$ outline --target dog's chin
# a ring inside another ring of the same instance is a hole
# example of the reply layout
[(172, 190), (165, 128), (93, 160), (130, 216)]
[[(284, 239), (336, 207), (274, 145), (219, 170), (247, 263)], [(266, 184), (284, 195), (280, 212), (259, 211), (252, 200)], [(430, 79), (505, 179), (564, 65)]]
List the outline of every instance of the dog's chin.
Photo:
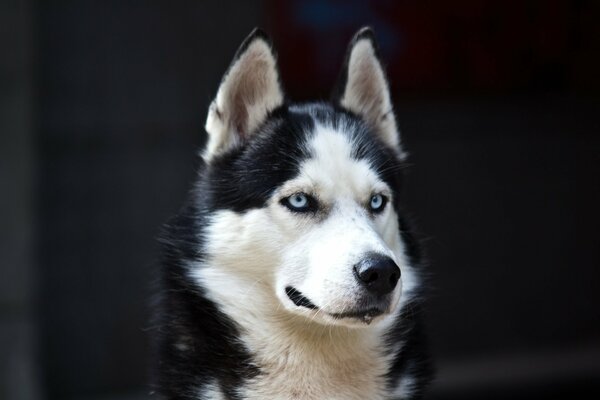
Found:
[(387, 301), (383, 301), (377, 304), (365, 304), (365, 302), (358, 302), (353, 305), (347, 306), (342, 310), (338, 311), (321, 308), (301, 292), (293, 287), (289, 286), (285, 288), (285, 297), (282, 302), (287, 310), (295, 314), (301, 315), (309, 319), (310, 321), (326, 325), (332, 325), (361, 328), (374, 325), (381, 321), (395, 309), (395, 305), (391, 300)]

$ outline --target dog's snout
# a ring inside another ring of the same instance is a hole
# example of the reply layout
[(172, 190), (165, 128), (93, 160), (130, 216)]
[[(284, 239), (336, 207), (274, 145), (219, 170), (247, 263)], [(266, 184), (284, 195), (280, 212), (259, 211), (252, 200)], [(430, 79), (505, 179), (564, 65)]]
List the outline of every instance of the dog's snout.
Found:
[(399, 268), (391, 258), (378, 254), (374, 254), (366, 257), (354, 266), (355, 275), (359, 283), (365, 287), (369, 291), (377, 295), (384, 295), (389, 293), (394, 290), (400, 277), (401, 273)]

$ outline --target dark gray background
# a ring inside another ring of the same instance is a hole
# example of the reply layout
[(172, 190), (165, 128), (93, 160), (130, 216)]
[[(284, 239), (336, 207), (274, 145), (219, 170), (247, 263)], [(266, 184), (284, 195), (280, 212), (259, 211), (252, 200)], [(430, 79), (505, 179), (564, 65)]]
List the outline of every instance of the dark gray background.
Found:
[[(205, 110), (239, 41), (256, 25), (269, 26), (265, 2), (151, 2), (101, 1), (42, 2), (14, 0), (0, 3), (0, 184), (0, 398), (29, 399), (138, 398), (149, 394), (148, 307), (156, 257), (155, 237), (161, 224), (178, 209), (193, 178), (196, 152), (203, 142)], [(598, 93), (560, 90), (542, 85), (534, 90), (497, 93), (394, 93), (399, 121), (413, 163), (407, 177), (406, 202), (424, 239), (430, 263), (432, 295), (426, 315), (439, 376), (428, 398), (580, 398), (600, 394), (600, 252), (598, 228), (600, 221), (600, 134)]]

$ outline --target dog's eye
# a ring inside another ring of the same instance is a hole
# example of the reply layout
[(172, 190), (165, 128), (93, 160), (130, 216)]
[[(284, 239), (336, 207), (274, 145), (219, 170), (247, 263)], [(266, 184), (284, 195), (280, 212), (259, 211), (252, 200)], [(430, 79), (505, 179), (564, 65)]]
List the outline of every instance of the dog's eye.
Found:
[(312, 211), (315, 208), (316, 202), (312, 197), (302, 192), (298, 192), (286, 198), (282, 199), (281, 203), (291, 210), (291, 211), (300, 212)]
[(387, 202), (387, 197), (381, 194), (375, 194), (371, 197), (370, 201), (370, 205), (369, 203), (370, 209), (374, 212), (378, 212), (383, 210)]
[(296, 193), (288, 198), (288, 202), (293, 208), (298, 209), (304, 208), (308, 206), (308, 197), (303, 193)]

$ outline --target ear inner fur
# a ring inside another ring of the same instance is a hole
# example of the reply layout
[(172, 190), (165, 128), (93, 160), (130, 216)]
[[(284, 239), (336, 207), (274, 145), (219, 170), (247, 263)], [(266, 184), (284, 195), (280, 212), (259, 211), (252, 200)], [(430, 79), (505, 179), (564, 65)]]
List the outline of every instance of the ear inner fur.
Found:
[(378, 56), (378, 51), (373, 32), (370, 28), (363, 28), (355, 36), (349, 46), (338, 86), (335, 95), (337, 103), (344, 108), (364, 118), (374, 129), (384, 143), (396, 150), (401, 158), (405, 155), (401, 148), (399, 134), (395, 119), (388, 85), (384, 70)]
[(255, 29), (239, 48), (230, 67), (223, 78), (215, 99), (209, 109), (206, 125), (206, 129), (209, 135), (209, 140), (204, 155), (205, 160), (209, 161), (216, 155), (224, 152), (249, 139), (256, 130), (266, 118), (269, 112), (283, 104), (284, 98), (279, 79), (275, 56), (269, 39), (262, 31)]

